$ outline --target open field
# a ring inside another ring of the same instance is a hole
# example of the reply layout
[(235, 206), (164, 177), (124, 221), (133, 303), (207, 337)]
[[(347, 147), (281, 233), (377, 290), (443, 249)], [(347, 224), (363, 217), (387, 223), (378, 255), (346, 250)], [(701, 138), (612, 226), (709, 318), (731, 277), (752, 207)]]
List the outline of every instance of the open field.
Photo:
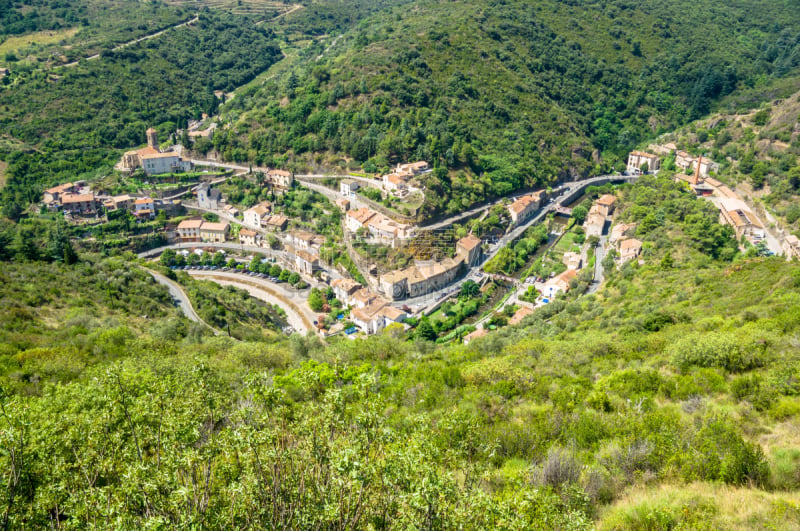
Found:
[(0, 56), (5, 56), (5, 54), (12, 52), (16, 52), (32, 45), (48, 45), (55, 44), (61, 41), (74, 36), (78, 31), (78, 27), (57, 31), (44, 31), (18, 36), (11, 36), (4, 40), (0, 45)]
[(5, 184), (6, 177), (6, 173), (5, 173), (8, 166), (7, 162), (0, 161), (0, 188), (2, 188)]

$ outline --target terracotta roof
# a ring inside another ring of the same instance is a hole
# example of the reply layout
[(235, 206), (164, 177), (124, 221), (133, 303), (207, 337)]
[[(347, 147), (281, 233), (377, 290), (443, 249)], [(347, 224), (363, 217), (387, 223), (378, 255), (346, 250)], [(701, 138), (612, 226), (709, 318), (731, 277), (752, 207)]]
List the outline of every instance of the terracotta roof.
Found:
[(168, 158), (180, 158), (178, 154), (174, 152), (166, 152), (162, 153), (158, 152), (159, 153), (140, 155), (140, 159), (145, 160), (159, 159)]
[(291, 172), (283, 170), (273, 169), (275, 170), (271, 170), (267, 173), (270, 175), (276, 175), (280, 176), (289, 177), (292, 175)]
[(151, 204), (154, 202), (153, 199), (147, 198), (138, 198), (140, 199), (136, 199), (134, 204), (138, 205), (143, 204)]
[(512, 318), (508, 322), (509, 325), (515, 325), (520, 323), (524, 317), (532, 314), (533, 310), (526, 306), (523, 306), (517, 310)]
[(631, 155), (643, 157), (648, 158), (659, 158), (655, 155), (650, 153), (639, 151), (634, 151), (630, 153)]
[(258, 234), (256, 231), (244, 228), (240, 229), (239, 234), (241, 236), (246, 236), (253, 237), (257, 235)]
[(627, 251), (633, 249), (641, 249), (643, 243), (639, 240), (634, 238), (628, 238), (630, 239), (623, 240), (620, 244), (620, 251)]
[(149, 146), (144, 148), (137, 150), (133, 152), (141, 158), (145, 156), (158, 154), (161, 153), (157, 150)]
[(202, 224), (203, 224), (203, 220), (194, 219), (190, 220), (185, 220), (179, 223), (176, 229), (199, 229)]
[(311, 263), (315, 262), (319, 260), (319, 256), (307, 252), (302, 250), (297, 250), (295, 254), (300, 258), (307, 262)]
[(609, 194), (605, 194), (598, 199), (596, 203), (600, 205), (606, 206), (610, 206), (614, 204), (616, 200), (616, 196)]
[(304, 241), (308, 243), (312, 243), (315, 237), (313, 233), (306, 231), (292, 231), (291, 234), (292, 238), (296, 240)]
[(389, 305), (385, 305), (380, 311), (380, 314), (384, 317), (388, 319), (396, 322), (405, 316), (405, 312)]
[(469, 251), (481, 245), (482, 241), (481, 239), (471, 234), (459, 240), (457, 244), (463, 247)]
[(366, 223), (370, 219), (377, 214), (377, 213), (370, 210), (363, 207), (354, 211), (352, 210), (347, 212), (346, 215), (355, 219), (358, 223), (362, 225)]
[(408, 278), (409, 274), (409, 269), (404, 270), (398, 270), (392, 271), (388, 273), (383, 274), (380, 278), (381, 282), (388, 282), (394, 284)]
[(332, 280), (331, 285), (334, 287), (339, 288), (347, 292), (353, 289), (357, 288), (361, 288), (361, 285), (353, 279), (344, 278)]
[(247, 212), (253, 212), (260, 216), (264, 216), (264, 215), (269, 213), (270, 209), (269, 207), (269, 203), (261, 203), (247, 210)]
[(93, 192), (86, 194), (67, 194), (63, 195), (60, 199), (62, 204), (67, 204), (85, 202), (91, 202), (95, 200)]
[(207, 231), (222, 232), (228, 229), (229, 224), (226, 222), (203, 222), (200, 228), (203, 231)]
[(49, 189), (45, 190), (45, 192), (52, 194), (61, 193), (65, 192), (74, 186), (74, 184), (70, 182), (69, 183), (65, 183)]
[(146, 133), (152, 133), (157, 132), (157, 130), (151, 127), (146, 130)]
[(280, 226), (288, 222), (288, 217), (281, 215), (274, 215), (266, 218), (262, 220), (262, 224), (265, 224), (273, 226)]
[(525, 195), (514, 202), (509, 206), (509, 210), (513, 213), (518, 214), (522, 212), (526, 209), (533, 203), (539, 201), (539, 197), (532, 195)]

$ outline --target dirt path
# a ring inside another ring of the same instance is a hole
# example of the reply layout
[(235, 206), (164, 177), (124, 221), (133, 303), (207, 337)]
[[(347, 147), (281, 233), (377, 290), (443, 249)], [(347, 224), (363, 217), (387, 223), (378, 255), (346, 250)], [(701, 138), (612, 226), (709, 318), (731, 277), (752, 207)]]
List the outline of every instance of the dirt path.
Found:
[(267, 22), (271, 22), (275, 21), (292, 13), (298, 10), (303, 8), (303, 6), (299, 4), (295, 4), (288, 10), (276, 16), (271, 19), (267, 19), (259, 21), (254, 24), (258, 25)]

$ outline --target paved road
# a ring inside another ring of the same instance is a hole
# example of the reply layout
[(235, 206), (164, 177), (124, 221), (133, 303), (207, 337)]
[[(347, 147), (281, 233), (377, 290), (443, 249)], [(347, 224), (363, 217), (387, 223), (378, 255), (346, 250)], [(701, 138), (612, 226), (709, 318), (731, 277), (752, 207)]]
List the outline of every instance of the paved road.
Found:
[(277, 284), (255, 277), (239, 273), (197, 270), (187, 270), (192, 277), (204, 280), (209, 280), (221, 285), (232, 285), (244, 289), (253, 296), (271, 304), (278, 304), (286, 313), (288, 322), (298, 333), (305, 334), (310, 330), (316, 330), (312, 323), (317, 317), (315, 313), (311, 311), (306, 302), (309, 290), (300, 291), (286, 288), (284, 284)]
[(201, 323), (210, 329), (216, 336), (222, 333), (211, 326), (201, 318), (199, 316), (194, 309), (188, 296), (180, 285), (161, 274), (152, 270), (144, 268), (158, 283), (167, 287), (174, 300), (178, 301), (178, 306), (187, 318), (195, 322)]
[[(126, 47), (136, 44), (145, 40), (151, 39), (159, 36), (170, 30), (179, 28), (197, 22), (200, 16), (196, 15), (191, 19), (189, 20), (151, 34), (135, 39), (112, 48), (112, 51), (117, 51)], [(94, 54), (94, 55), (86, 57), (70, 63), (61, 66), (72, 67), (77, 65), (82, 60), (94, 60), (99, 58), (101, 54)]]
[(224, 163), (208, 161), (197, 159), (190, 159), (190, 161), (193, 165), (198, 166), (214, 167), (248, 171), (250, 170), (250, 166), (243, 166), (235, 164), (228, 163)]
[[(336, 200), (344, 198), (339, 192), (321, 184), (305, 181), (300, 181), (304, 187), (305, 187), (318, 192), (323, 195), (335, 204)], [(346, 197), (350, 202), (350, 206), (351, 210), (356, 210), (367, 206), (362, 202), (357, 197)]]
[(601, 236), (595, 251), (595, 263), (593, 281), (588, 290), (587, 289), (587, 294), (595, 293), (600, 287), (604, 279), (604, 270), (602, 262), (606, 255), (606, 244), (608, 237), (606, 236)]
[(483, 260), (471, 268), (462, 279), (458, 281), (457, 286), (451, 285), (429, 293), (425, 295), (396, 302), (396, 306), (408, 305), (409, 307), (422, 306), (429, 306), (450, 293), (462, 282), (471, 279), (476, 281), (480, 279), (480, 270), (483, 265), (492, 258), (504, 247), (519, 238), (530, 226), (543, 220), (550, 211), (573, 201), (575, 196), (583, 189), (595, 183), (611, 180), (634, 180), (638, 178), (634, 176), (627, 177), (618, 175), (605, 175), (585, 180), (569, 183), (554, 189), (554, 193), (559, 192), (548, 205), (538, 211), (535, 215), (500, 238), (497, 243), (491, 245), (488, 253), (485, 253)]

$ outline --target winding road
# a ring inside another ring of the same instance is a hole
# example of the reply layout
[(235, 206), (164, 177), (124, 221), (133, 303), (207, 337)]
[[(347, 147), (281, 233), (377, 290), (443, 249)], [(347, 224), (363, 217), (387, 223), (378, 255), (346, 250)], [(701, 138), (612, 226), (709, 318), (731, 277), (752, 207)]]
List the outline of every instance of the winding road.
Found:
[(286, 289), (282, 284), (275, 284), (259, 278), (237, 273), (199, 270), (188, 270), (187, 273), (194, 278), (211, 281), (223, 286), (230, 285), (245, 290), (252, 296), (271, 304), (276, 304), (286, 312), (287, 321), (298, 333), (305, 334), (311, 330), (315, 330), (313, 323), (317, 317), (306, 304), (307, 292)]
[[(157, 37), (168, 31), (192, 24), (199, 20), (199, 15), (196, 14), (193, 18), (173, 26), (166, 28), (154, 33), (146, 35), (128, 42), (119, 45), (111, 49), (111, 51), (116, 51), (143, 41)], [(69, 67), (73, 67), (77, 65), (82, 61), (94, 60), (99, 58), (101, 54), (94, 54), (94, 55), (82, 58), (72, 62), (59, 66)]]
[(186, 317), (191, 320), (202, 324), (209, 328), (216, 336), (222, 333), (210, 325), (199, 316), (194, 309), (188, 296), (180, 285), (158, 272), (145, 268), (146, 271), (159, 283), (166, 286), (174, 300), (178, 302), (178, 306)]

